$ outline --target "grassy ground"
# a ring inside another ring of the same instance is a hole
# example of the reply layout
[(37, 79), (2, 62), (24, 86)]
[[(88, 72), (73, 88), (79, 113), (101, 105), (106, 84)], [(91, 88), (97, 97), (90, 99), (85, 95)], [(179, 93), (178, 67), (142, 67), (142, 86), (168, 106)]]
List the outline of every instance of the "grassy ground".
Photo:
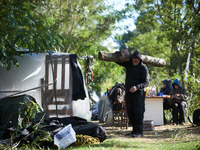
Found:
[(155, 127), (155, 131), (144, 131), (144, 137), (135, 139), (136, 138), (127, 137), (123, 136), (127, 133), (131, 131), (131, 127), (128, 128), (128, 130), (122, 130), (118, 127), (105, 127), (107, 132), (108, 138), (108, 139), (101, 143), (102, 144), (94, 145), (90, 145), (79, 147), (74, 147), (70, 149), (83, 150), (87, 149), (102, 150), (116, 150), (127, 149), (158, 150), (170, 150), (168, 149), (175, 150), (200, 150), (200, 127), (191, 127), (190, 123), (185, 125), (186, 126), (175, 126), (171, 125), (159, 126)]
[(152, 143), (148, 143), (143, 141), (139, 139), (131, 140), (133, 139), (123, 139), (117, 138), (119, 139), (109, 139), (104, 142), (101, 144), (97, 145), (85, 146), (77, 148), (74, 147), (70, 149), (83, 150), (91, 149), (96, 150), (118, 150), (127, 149), (150, 150), (171, 150), (169, 149), (177, 150), (181, 149), (182, 150), (196, 150), (200, 148), (198, 145), (199, 141), (180, 142), (172, 143), (158, 142)]
[[(118, 127), (104, 127), (106, 130), (108, 138), (103, 142), (99, 144), (93, 145), (88, 145), (77, 147), (72, 147), (67, 149), (84, 150), (118, 150), (125, 149), (130, 150), (128, 149), (139, 150), (200, 150), (200, 126), (196, 127), (191, 127), (191, 124), (187, 124), (184, 126), (179, 126), (181, 125), (175, 126), (171, 125), (159, 126), (155, 127), (155, 131), (144, 131), (144, 137), (142, 138), (137, 138), (137, 139), (129, 137), (125, 137), (125, 134), (131, 131), (131, 127), (130, 126), (127, 130), (125, 129), (121, 129)], [(28, 149), (36, 150), (35, 149), (37, 148), (31, 148), (27, 146), (28, 147), (22, 148), (23, 150)], [(10, 147), (1, 147), (0, 145), (0, 149), (5, 149), (10, 150)], [(21, 150), (19, 147), (17, 150)]]

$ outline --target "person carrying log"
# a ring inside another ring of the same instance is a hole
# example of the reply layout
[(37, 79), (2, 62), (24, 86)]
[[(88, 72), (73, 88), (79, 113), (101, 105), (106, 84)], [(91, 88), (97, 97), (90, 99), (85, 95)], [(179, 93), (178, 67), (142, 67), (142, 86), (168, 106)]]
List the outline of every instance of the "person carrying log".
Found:
[(126, 81), (125, 83), (126, 87), (125, 98), (128, 116), (129, 119), (133, 127), (132, 132), (131, 132), (125, 135), (135, 138), (143, 137), (143, 121), (145, 109), (145, 95), (144, 88), (148, 86), (149, 82), (148, 68), (143, 64), (142, 60), (142, 56), (140, 52), (136, 51), (132, 54), (130, 55), (128, 51), (126, 50), (122, 50), (123, 53), (130, 56), (130, 58), (128, 62), (115, 62), (118, 64), (126, 68)]
[[(112, 62), (129, 62), (131, 57), (132, 57), (132, 54), (129, 54), (128, 51), (125, 53), (124, 54), (123, 50), (121, 51), (117, 51), (114, 53), (109, 53), (101, 52), (101, 50), (98, 54), (98, 56), (99, 60), (103, 61)], [(145, 64), (154, 65), (152, 66), (160, 67), (164, 67), (166, 64), (165, 60), (163, 59), (150, 56), (146, 55), (141, 55), (142, 61)]]

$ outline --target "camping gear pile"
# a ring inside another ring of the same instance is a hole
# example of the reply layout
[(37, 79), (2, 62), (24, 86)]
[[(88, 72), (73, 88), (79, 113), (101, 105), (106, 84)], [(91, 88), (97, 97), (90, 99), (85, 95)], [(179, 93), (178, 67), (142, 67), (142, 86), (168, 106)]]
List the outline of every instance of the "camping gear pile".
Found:
[[(12, 146), (12, 148), (19, 147), (24, 144), (36, 145), (39, 147), (51, 147), (55, 146), (54, 143), (61, 148), (63, 148), (69, 145), (77, 139), (77, 143), (72, 144), (79, 145), (101, 142), (106, 139), (105, 130), (99, 125), (89, 122), (91, 118), (91, 113), (90, 109), (89, 98), (82, 71), (76, 54), (61, 53), (48, 51), (45, 53), (31, 54), (24, 50), (22, 51), (18, 51), (23, 53), (23, 58), (17, 56), (16, 58), (20, 65), (18, 68), (11, 66), (10, 71), (6, 70), (6, 67), (0, 67), (0, 78), (3, 80), (0, 80), (0, 131), (1, 143), (7, 144)], [(15, 96), (20, 94), (26, 94), (28, 95)], [(56, 139), (56, 143), (54, 138), (57, 133)], [(56, 119), (52, 117), (57, 116)]]
[(104, 123), (109, 126), (113, 125), (112, 124), (113, 118), (113, 114), (112, 101), (108, 98), (107, 93), (107, 92), (103, 94), (100, 99), (98, 106), (98, 116), (99, 122)]
[[(24, 144), (28, 144), (33, 145), (35, 144), (41, 147), (55, 147), (54, 143), (55, 135), (58, 134), (57, 139), (60, 140), (63, 138), (70, 137), (63, 141), (70, 141), (69, 138), (73, 136), (76, 140), (72, 140), (78, 142), (73, 143), (74, 146), (88, 144), (92, 144), (101, 142), (106, 139), (105, 130), (100, 126), (79, 117), (67, 117), (59, 118), (55, 117), (49, 118), (46, 115), (42, 110), (33, 97), (26, 95), (21, 96), (4, 98), (5, 99), (0, 99), (0, 133), (1, 141), (6, 145), (11, 145), (13, 148), (22, 146)], [(60, 132), (65, 136), (59, 138)], [(59, 144), (55, 144), (57, 145), (63, 148)], [(75, 133), (74, 135), (72, 131)]]

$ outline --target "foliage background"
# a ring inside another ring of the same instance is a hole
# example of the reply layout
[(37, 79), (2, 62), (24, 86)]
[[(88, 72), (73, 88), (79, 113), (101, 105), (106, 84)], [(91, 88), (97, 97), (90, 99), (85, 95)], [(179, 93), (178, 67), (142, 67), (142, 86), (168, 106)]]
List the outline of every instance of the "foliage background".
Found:
[[(16, 66), (20, 65), (15, 58), (16, 55), (23, 57), (23, 54), (17, 52), (22, 49), (26, 49), (30, 52), (38, 53), (47, 50), (51, 50), (61, 52), (74, 53), (79, 56), (94, 55), (94, 82), (91, 82), (87, 85), (90, 93), (94, 91), (100, 96), (102, 92), (105, 92), (107, 87), (112, 87), (116, 81), (124, 82), (125, 78), (125, 69), (113, 63), (98, 61), (98, 51), (114, 52), (115, 48), (108, 44), (110, 47), (103, 46), (103, 42), (113, 37), (113, 31), (117, 30), (126, 30), (126, 27), (122, 27), (116, 26), (116, 23), (128, 18), (132, 19), (136, 26), (135, 31), (128, 31), (121, 35), (116, 35), (113, 40), (119, 44), (119, 50), (125, 48), (132, 52), (138, 50), (143, 54), (166, 59), (167, 64), (164, 68), (160, 68), (152, 66), (148, 66), (150, 75), (150, 86), (156, 85), (160, 90), (163, 79), (168, 78), (172, 80), (178, 78), (183, 86), (185, 86), (189, 93), (193, 93), (194, 97), (191, 103), (191, 110), (199, 108), (200, 90), (199, 84), (200, 82), (200, 72), (198, 67), (200, 63), (200, 2), (197, 0), (173, 0), (169, 1), (139, 0), (132, 3), (126, 2), (125, 7), (119, 10), (112, 5), (108, 5), (107, 1), (101, 0), (62, 0), (58, 1), (54, 0), (0, 0), (0, 66), (6, 66), (9, 70), (12, 62)], [(184, 81), (187, 58), (189, 51), (191, 54), (189, 70), (188, 82)], [(136, 10), (138, 16), (134, 21), (133, 15)], [(80, 60), (82, 67), (84, 67), (84, 61)]]
[[(166, 78), (171, 79), (172, 81), (176, 78), (180, 80), (182, 85), (187, 89), (188, 93), (193, 93), (193, 97), (189, 105), (190, 107), (189, 114), (192, 114), (194, 110), (200, 107), (200, 85), (199, 87), (200, 80), (200, 76), (198, 67), (200, 64), (200, 15), (199, 17), (200, 9), (200, 2), (196, 0), (175, 0), (169, 1), (139, 0), (130, 6), (140, 14), (135, 21), (136, 26), (135, 30), (116, 37), (116, 39), (120, 45), (121, 49), (125, 47), (132, 52), (135, 50), (137, 50), (144, 54), (161, 58), (165, 58), (167, 65), (163, 68), (159, 68), (151, 66), (148, 66), (150, 73), (150, 86), (156, 85), (159, 91), (161, 87), (162, 80)], [(190, 52), (190, 63), (188, 73), (188, 78), (185, 73), (186, 71), (187, 58)]]

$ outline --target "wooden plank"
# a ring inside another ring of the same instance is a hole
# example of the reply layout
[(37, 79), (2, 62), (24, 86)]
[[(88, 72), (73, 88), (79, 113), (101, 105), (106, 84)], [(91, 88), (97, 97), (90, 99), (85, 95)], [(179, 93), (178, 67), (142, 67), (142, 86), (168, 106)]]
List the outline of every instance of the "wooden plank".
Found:
[[(67, 114), (71, 116), (73, 115), (72, 102), (72, 76), (71, 69), (70, 67), (69, 79), (69, 89), (65, 89), (66, 76), (66, 72), (65, 67), (66, 63), (70, 63), (69, 62), (70, 57), (67, 55), (54, 55), (52, 56), (54, 67), (54, 76), (56, 80), (55, 82), (56, 86), (56, 95), (58, 100), (59, 100), (59, 98), (63, 99), (63, 101), (57, 101), (57, 104), (60, 105), (69, 105), (69, 109), (67, 110), (58, 110), (58, 114), (62, 114), (65, 115)], [(46, 110), (47, 115), (54, 115), (56, 114), (56, 110), (49, 110), (48, 107), (50, 105), (55, 105), (54, 97), (54, 93), (53, 89), (45, 88), (45, 91), (43, 92), (44, 98), (43, 96), (44, 102), (44, 107)], [(48, 55), (46, 56), (45, 69), (45, 83), (48, 84), (49, 84), (49, 69), (52, 69), (50, 68), (49, 68), (51, 63), (50, 56)], [(61, 74), (61, 81), (58, 82), (61, 82), (61, 89), (57, 89), (57, 77), (58, 79), (57, 73), (58, 69), (57, 67), (59, 63), (60, 65), (60, 61), (57, 60), (61, 58), (61, 65), (62, 69)]]
[[(66, 115), (68, 111), (69, 110), (58, 110), (58, 114), (60, 115), (64, 115), (65, 114)], [(52, 115), (56, 114), (56, 110), (48, 110), (48, 115)]]
[[(57, 96), (65, 98), (63, 97), (67, 97), (64, 95), (69, 95), (70, 90), (68, 89), (62, 90), (60, 89), (55, 92), (57, 92)], [(53, 89), (43, 92), (47, 95), (49, 95), (53, 93), (54, 92)]]
[[(57, 101), (57, 105), (69, 105), (71, 103), (67, 103), (64, 101)], [(53, 102), (49, 102), (48, 105), (55, 105), (56, 104), (54, 100)]]
[(57, 64), (58, 61), (56, 57), (53, 57), (53, 62), (54, 66), (53, 70), (54, 68), (54, 73), (53, 71), (54, 75), (54, 80), (56, 81), (53, 81), (55, 85), (56, 90), (57, 88), (57, 66), (58, 62)]

